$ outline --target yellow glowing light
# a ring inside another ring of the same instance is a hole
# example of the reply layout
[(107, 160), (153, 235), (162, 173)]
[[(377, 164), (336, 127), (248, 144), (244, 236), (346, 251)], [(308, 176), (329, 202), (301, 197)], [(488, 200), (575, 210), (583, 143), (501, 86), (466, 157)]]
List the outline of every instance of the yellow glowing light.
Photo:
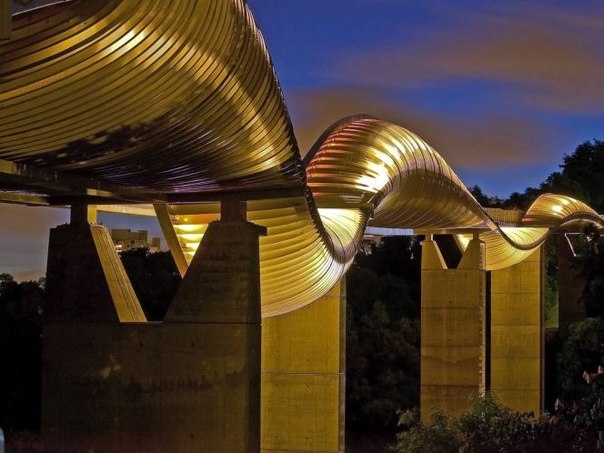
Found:
[(382, 165), (378, 165), (373, 163), (367, 163), (367, 170), (368, 174), (360, 175), (357, 180), (360, 187), (365, 188), (370, 192), (375, 192), (380, 191), (388, 184), (390, 177), (388, 169)]
[(198, 248), (200, 244), (199, 242), (185, 242), (186, 249), (191, 252), (195, 252)]
[(556, 213), (562, 213), (564, 209), (564, 207), (560, 205), (553, 205), (552, 207), (551, 205), (551, 210)]
[(205, 230), (205, 225), (191, 224), (178, 224), (174, 226), (179, 232), (186, 233), (191, 233), (196, 232), (201, 230)]
[(186, 234), (181, 234), (179, 235), (182, 239), (188, 243), (195, 243), (199, 244), (203, 238), (203, 234), (199, 233), (184, 233)]
[[(503, 268), (523, 259), (546, 239), (548, 232), (580, 220), (602, 226), (602, 219), (588, 206), (572, 198), (548, 193), (538, 198), (526, 212), (499, 221), (481, 207), (441, 156), (419, 137), (401, 126), (363, 115), (342, 119), (325, 131), (320, 141), (301, 159), (292, 125), (263, 39), (244, 1), (182, 2), (122, 0), (118, 2), (60, 2), (48, 11), (48, 20), (30, 23), (15, 15), (17, 32), (0, 44), (0, 88), (3, 120), (0, 124), (0, 160), (64, 172), (105, 183), (146, 189), (168, 200), (188, 195), (186, 203), (168, 205), (164, 230), (182, 272), (199, 247), (208, 223), (217, 219), (221, 210), (217, 202), (196, 203), (195, 194), (204, 194), (203, 200), (220, 200), (222, 193), (267, 193), (268, 199), (248, 201), (248, 220), (266, 227), (269, 235), (260, 239), (260, 272), (263, 316), (272, 316), (298, 309), (322, 296), (342, 278), (355, 255), (367, 225), (430, 230), (460, 228), (462, 232), (479, 228), (487, 247), (487, 269)], [(469, 239), (462, 234), (457, 241), (465, 248)], [(117, 146), (109, 147), (115, 134)], [(81, 144), (82, 150), (74, 149), (73, 143)]]

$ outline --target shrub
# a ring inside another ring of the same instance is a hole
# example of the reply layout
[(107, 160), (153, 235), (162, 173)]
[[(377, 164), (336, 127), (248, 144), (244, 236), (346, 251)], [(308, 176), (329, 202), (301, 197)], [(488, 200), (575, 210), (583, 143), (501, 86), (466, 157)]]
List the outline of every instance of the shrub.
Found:
[(522, 413), (516, 412), (502, 405), (493, 396), (488, 395), (472, 398), (469, 410), (457, 417), (450, 417), (438, 412), (432, 413), (430, 423), (420, 423), (418, 409), (399, 413), (399, 425), (402, 430), (397, 436), (398, 443), (391, 450), (398, 453), (418, 453), (422, 452), (439, 453), (457, 452), (462, 453), (534, 453), (555, 451), (578, 452), (602, 451), (598, 439), (604, 415), (602, 400), (593, 397), (580, 406), (580, 413), (568, 412), (555, 415), (545, 414), (539, 418), (530, 413)]

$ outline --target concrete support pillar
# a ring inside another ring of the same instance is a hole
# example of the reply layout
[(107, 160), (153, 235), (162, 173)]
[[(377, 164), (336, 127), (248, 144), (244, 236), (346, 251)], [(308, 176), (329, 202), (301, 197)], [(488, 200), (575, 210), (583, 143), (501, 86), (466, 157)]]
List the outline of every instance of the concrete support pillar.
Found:
[(71, 205), (70, 214), (70, 224), (74, 225), (78, 224), (82, 224), (97, 223), (97, 209), (96, 205), (91, 205), (84, 203), (80, 203)]
[(338, 284), (327, 294), (308, 306), (284, 315), (263, 319), (262, 377), (262, 452), (344, 452), (345, 353), (345, 282)]
[(544, 364), (543, 259), (543, 251), (541, 247), (529, 257), (515, 266), (491, 272), (491, 375), (490, 382), (491, 390), (498, 398), (501, 403), (517, 411), (540, 414), (543, 408), (544, 378), (543, 372)]
[(145, 316), (115, 249), (107, 229), (100, 225), (92, 225), (82, 221), (59, 226), (50, 231), (46, 286), (46, 297), (43, 314), (42, 391), (42, 431), (48, 451), (76, 451), (80, 445), (76, 436), (103, 432), (107, 420), (115, 414), (116, 402), (100, 391), (103, 387), (103, 376), (108, 377), (112, 374), (112, 367), (118, 369), (122, 366), (116, 359), (114, 348), (120, 325), (134, 325), (145, 322)]
[[(64, 249), (51, 246), (49, 262), (50, 273), (64, 274), (64, 279), (57, 282), (57, 292), (63, 291), (66, 300), (54, 321), (44, 326), (43, 414), (42, 427), (45, 444), (49, 451), (198, 452), (258, 452), (260, 448), (260, 384), (261, 332), (259, 258), (259, 237), (266, 229), (246, 222), (240, 205), (227, 207), (226, 218), (210, 225), (163, 323), (118, 323), (115, 315), (111, 317), (101, 310), (98, 320), (94, 318), (96, 311), (70, 312), (73, 297), (81, 297), (65, 289), (71, 281), (82, 293), (97, 285), (106, 285), (103, 275), (96, 272), (80, 283), (68, 276), (75, 270), (83, 279), (88, 264), (67, 261), (67, 269), (58, 269)], [(90, 292), (89, 303), (94, 305), (105, 296)], [(86, 244), (87, 254), (103, 254)], [(69, 243), (67, 234), (61, 237)]]
[(485, 392), (485, 313), (486, 293), (485, 244), (476, 237), (469, 244), (457, 269), (448, 269), (436, 243), (429, 236), (422, 243), (421, 299), (421, 366), (420, 405), (422, 421), (429, 421), (430, 412), (435, 408), (451, 415), (456, 415), (467, 409), (470, 396)]
[[(174, 440), (181, 442), (194, 435), (196, 441), (191, 451), (208, 452), (258, 452), (260, 448), (260, 404), (261, 334), (259, 236), (266, 234), (266, 228), (245, 222), (245, 203), (223, 203), (221, 221), (209, 223), (201, 244), (167, 313), (164, 322), (178, 329), (182, 327), (195, 328), (200, 332), (193, 341), (202, 347), (197, 364), (190, 368), (183, 367), (177, 358), (165, 358), (164, 367), (178, 369), (178, 378), (185, 379), (194, 376), (209, 385), (195, 389), (200, 403), (197, 407), (182, 403), (179, 395), (171, 396), (171, 407), (177, 408), (166, 420), (166, 426), (186, 434)], [(166, 444), (166, 450), (185, 451)]]
[(137, 298), (114, 246), (108, 230), (103, 225), (90, 225), (86, 221), (58, 226), (50, 231), (46, 287), (47, 296), (44, 308), (44, 318), (46, 322), (79, 322), (83, 321), (106, 322), (140, 322), (146, 320)]

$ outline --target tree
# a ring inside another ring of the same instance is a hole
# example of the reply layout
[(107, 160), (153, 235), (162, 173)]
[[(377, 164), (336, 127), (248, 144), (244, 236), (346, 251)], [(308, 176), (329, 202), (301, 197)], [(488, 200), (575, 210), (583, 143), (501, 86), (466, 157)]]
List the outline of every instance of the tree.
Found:
[(419, 293), (420, 252), (419, 241), (414, 237), (387, 237), (376, 243), (367, 243), (363, 252), (359, 253), (347, 276), (347, 296), (348, 302), (347, 325), (347, 377), (346, 404), (348, 428), (368, 430), (393, 432), (396, 424), (396, 411), (418, 405), (419, 389)]
[(553, 173), (542, 186), (545, 189), (575, 197), (586, 203), (599, 212), (604, 212), (604, 142), (597, 140), (591, 142), (587, 141), (578, 146), (572, 154), (563, 156), (562, 172), (559, 174)]
[(24, 429), (39, 430), (40, 418), (41, 352), (40, 322), (44, 296), (43, 280), (18, 283), (10, 274), (2, 273), (0, 277), (0, 362), (2, 366), (0, 376), (0, 425), (10, 434), (15, 431)]
[[(416, 236), (394, 236), (392, 237), (383, 237), (377, 242), (369, 241), (356, 257), (347, 278), (348, 298), (348, 304), (354, 308), (363, 301), (373, 301), (380, 299), (385, 305), (386, 309), (391, 317), (398, 318), (402, 314), (414, 318), (419, 316), (420, 286), (421, 258), (421, 240)], [(361, 290), (356, 284), (360, 285), (373, 286), (373, 290)], [(364, 275), (356, 275), (358, 270), (365, 270)], [(371, 281), (363, 282), (364, 277)], [(375, 277), (370, 277), (368, 273), (372, 273)]]
[(503, 201), (498, 197), (491, 197), (486, 195), (478, 185), (475, 185), (468, 188), (470, 192), (482, 207), (496, 208), (501, 206)]
[(484, 194), (482, 190), (478, 185), (475, 185), (468, 188), (470, 192), (481, 206), (485, 207), (489, 206), (489, 198)]
[(148, 319), (152, 321), (162, 320), (175, 293), (181, 281), (181, 278), (170, 252), (149, 253), (148, 249), (140, 248), (122, 252), (121, 259), (135, 292)]
[(583, 241), (575, 245), (576, 249), (576, 260), (575, 265), (580, 271), (580, 276), (585, 282), (580, 301), (583, 305), (587, 316), (592, 317), (604, 316), (604, 277), (603, 273), (604, 265), (604, 240), (599, 231), (586, 229), (583, 235)]
[(604, 141), (594, 140), (591, 142), (587, 141), (579, 145), (572, 154), (563, 156), (563, 162), (560, 166), (561, 171), (551, 173), (537, 188), (527, 187), (523, 193), (515, 192), (510, 195), (507, 200), (502, 202), (501, 207), (508, 208), (527, 209), (538, 196), (544, 193), (558, 193), (576, 198), (586, 203), (598, 212), (604, 212)]
[(545, 253), (544, 259), (545, 263), (544, 275), (545, 279), (544, 284), (544, 298), (545, 320), (545, 328), (557, 329), (559, 324), (558, 275), (559, 270), (558, 257), (559, 251), (557, 241), (550, 238), (543, 245)]
[(501, 207), (505, 209), (515, 209), (526, 210), (538, 196), (545, 192), (539, 188), (527, 187), (523, 193), (515, 192), (511, 194), (508, 198), (501, 203)]
[(528, 453), (558, 451), (598, 451), (597, 434), (600, 413), (595, 413), (592, 409), (600, 407), (591, 400), (579, 408), (579, 412), (570, 417), (570, 413), (563, 412), (555, 415), (536, 416), (530, 413), (520, 413), (503, 406), (490, 394), (472, 399), (469, 409), (458, 417), (450, 417), (437, 412), (432, 414), (431, 424), (421, 424), (417, 411), (408, 411), (401, 414), (399, 424), (403, 431), (397, 435), (398, 441), (392, 451), (399, 453), (439, 452), (446, 453), (491, 453), (496, 452), (507, 453)]
[(601, 317), (587, 318), (570, 325), (568, 337), (562, 346), (557, 358), (558, 372), (558, 387), (560, 397), (566, 400), (574, 400), (584, 397), (588, 392), (582, 378), (584, 370), (595, 370), (600, 365), (604, 363), (604, 346), (603, 342), (604, 336), (604, 322)]
[(392, 323), (381, 301), (375, 301), (370, 313), (363, 315), (356, 326), (350, 326), (348, 334), (347, 389), (347, 421), (352, 426), (368, 428), (375, 430), (393, 429), (396, 423), (396, 413), (398, 409), (416, 406), (418, 402), (419, 382), (419, 351), (418, 347), (419, 321), (402, 318)]

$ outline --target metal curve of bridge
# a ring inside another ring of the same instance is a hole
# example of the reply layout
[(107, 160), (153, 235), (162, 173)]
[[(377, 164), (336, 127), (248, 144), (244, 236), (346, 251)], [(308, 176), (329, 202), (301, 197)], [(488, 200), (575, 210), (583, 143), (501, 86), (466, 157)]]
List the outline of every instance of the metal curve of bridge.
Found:
[(218, 218), (220, 199), (248, 200), (248, 219), (269, 229), (260, 246), (263, 316), (274, 316), (302, 307), (326, 293), (344, 274), (357, 251), (366, 225), (455, 233), (462, 248), (474, 233), (487, 243), (487, 269), (501, 269), (523, 260), (544, 241), (551, 230), (577, 229), (586, 224), (603, 225), (601, 218), (584, 203), (562, 195), (547, 194), (540, 197), (525, 213), (483, 209), (439, 154), (416, 135), (402, 127), (364, 114), (339, 120), (324, 133), (303, 160), (300, 156), (288, 112), (264, 41), (244, 0), (142, 2), (134, 0), (84, 1), (73, 0), (14, 15), (11, 39), (0, 42), (0, 188), (3, 200), (43, 204), (104, 203), (153, 203), (180, 271), (184, 274), (209, 222)]

